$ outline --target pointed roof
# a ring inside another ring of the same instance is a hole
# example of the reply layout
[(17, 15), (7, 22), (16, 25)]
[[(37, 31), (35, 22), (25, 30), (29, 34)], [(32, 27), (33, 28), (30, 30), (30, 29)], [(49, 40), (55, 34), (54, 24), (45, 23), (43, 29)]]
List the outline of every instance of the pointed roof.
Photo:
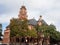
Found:
[(38, 22), (42, 22), (42, 24), (47, 25), (47, 23), (43, 20), (41, 14), (40, 17), (38, 21)]

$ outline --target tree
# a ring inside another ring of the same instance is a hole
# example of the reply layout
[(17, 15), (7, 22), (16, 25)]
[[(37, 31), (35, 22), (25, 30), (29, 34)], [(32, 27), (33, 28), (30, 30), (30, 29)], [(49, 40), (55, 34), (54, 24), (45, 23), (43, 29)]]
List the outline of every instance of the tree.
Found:
[(29, 37), (27, 36), (33, 37), (37, 37), (37, 31), (40, 32), (42, 32), (43, 29), (43, 33), (45, 37), (49, 36), (53, 39), (59, 41), (60, 39), (60, 32), (57, 31), (55, 26), (53, 24), (47, 25), (41, 25), (43, 26), (36, 25), (33, 29), (29, 30), (28, 27), (28, 20), (22, 20), (24, 21), (17, 19), (13, 18), (12, 20), (11, 18), (10, 25), (10, 31), (11, 29), (10, 35), (11, 37), (16, 36), (21, 36), (21, 37), (25, 36)]
[(28, 21), (26, 20), (23, 21), (18, 19), (13, 18), (10, 23), (10, 31), (11, 29), (10, 35), (11, 37), (15, 36), (19, 36), (24, 37), (25, 36), (36, 37), (37, 36), (36, 32), (37, 33), (35, 29), (34, 28), (31, 30), (28, 29)]
[(43, 31), (45, 37), (49, 36), (56, 41), (59, 41), (60, 39), (60, 32), (57, 31), (55, 26), (52, 24), (48, 25), (37, 26), (37, 30), (40, 31), (44, 30)]

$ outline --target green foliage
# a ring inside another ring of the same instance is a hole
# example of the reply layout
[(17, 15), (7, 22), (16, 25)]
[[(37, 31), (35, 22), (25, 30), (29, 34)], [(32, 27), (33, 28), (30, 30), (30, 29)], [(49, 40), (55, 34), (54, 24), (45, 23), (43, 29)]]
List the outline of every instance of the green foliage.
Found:
[[(13, 18), (10, 23), (10, 31), (11, 29), (10, 35), (11, 37), (16, 36), (22, 36), (23, 37), (24, 36), (37, 37), (37, 31), (40, 32), (41, 32), (43, 33), (45, 37), (49, 36), (56, 40), (60, 40), (60, 32), (56, 31), (56, 27), (55, 26), (51, 24), (52, 25), (46, 25), (38, 26), (40, 25), (34, 26), (36, 27), (31, 30), (28, 29), (28, 21), (27, 20), (21, 21), (23, 20), (15, 19)], [(42, 32), (42, 31), (43, 31), (44, 32)]]
[(10, 31), (11, 29), (10, 35), (11, 37), (16, 36), (23, 36), (21, 37), (25, 36), (36, 37), (37, 36), (36, 31), (35, 29), (29, 30), (28, 27), (28, 21), (26, 20), (22, 21), (24, 20), (15, 19), (13, 18), (10, 23)]
[(28, 36), (33, 37), (37, 37), (37, 31), (33, 29), (32, 30), (28, 30), (27, 32)]
[(51, 24), (52, 25), (49, 25), (37, 26), (37, 30), (41, 32), (43, 29), (44, 36), (46, 36), (44, 37), (49, 36), (56, 40), (60, 40), (60, 32), (56, 31), (56, 27), (55, 26)]

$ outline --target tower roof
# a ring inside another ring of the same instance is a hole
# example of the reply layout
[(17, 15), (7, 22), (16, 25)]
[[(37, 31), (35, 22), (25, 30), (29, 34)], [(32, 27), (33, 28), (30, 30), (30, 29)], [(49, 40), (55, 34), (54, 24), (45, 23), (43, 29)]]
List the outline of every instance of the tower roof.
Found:
[(26, 11), (26, 8), (23, 4), (20, 9), (25, 9)]

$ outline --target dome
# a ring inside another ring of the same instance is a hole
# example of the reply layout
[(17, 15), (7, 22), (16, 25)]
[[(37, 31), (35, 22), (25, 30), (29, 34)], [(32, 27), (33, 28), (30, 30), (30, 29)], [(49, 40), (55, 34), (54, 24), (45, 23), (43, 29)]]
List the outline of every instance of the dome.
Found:
[(20, 10), (21, 9), (25, 9), (26, 11), (26, 7), (25, 6), (21, 6)]

